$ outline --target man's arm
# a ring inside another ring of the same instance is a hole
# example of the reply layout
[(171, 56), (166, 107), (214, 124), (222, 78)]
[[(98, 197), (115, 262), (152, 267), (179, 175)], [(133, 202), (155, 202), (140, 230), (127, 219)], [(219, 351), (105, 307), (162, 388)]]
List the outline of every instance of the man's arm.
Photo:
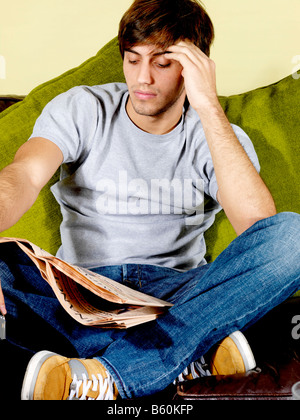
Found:
[[(13, 226), (34, 203), (43, 187), (51, 178), (63, 161), (63, 155), (59, 148), (53, 143), (48, 140), (41, 138), (32, 138), (21, 147), (16, 154), (14, 161), (0, 172), (0, 232)], [(0, 312), (5, 315), (6, 311), (3, 294), (1, 288), (1, 278), (0, 281)]]
[(13, 226), (34, 203), (43, 187), (51, 178), (62, 162), (63, 156), (59, 148), (53, 143), (48, 140), (41, 138), (33, 138), (21, 146), (17, 152), (12, 163), (5, 168), (0, 173), (0, 232)]
[(181, 42), (169, 48), (170, 53), (167, 57), (179, 61), (183, 68), (183, 75), (185, 79), (186, 94), (192, 107), (196, 110), (201, 120), (212, 157), (218, 185), (218, 199), (237, 234), (239, 235), (259, 220), (276, 214), (276, 209), (272, 196), (238, 140), (218, 100), (216, 88), (215, 63), (203, 53), (194, 45), (188, 42)]

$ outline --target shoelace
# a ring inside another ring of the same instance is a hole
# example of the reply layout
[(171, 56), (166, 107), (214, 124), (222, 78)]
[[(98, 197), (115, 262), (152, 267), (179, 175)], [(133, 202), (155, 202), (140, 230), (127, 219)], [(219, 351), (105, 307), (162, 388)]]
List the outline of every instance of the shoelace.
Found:
[(195, 362), (193, 362), (187, 367), (184, 370), (178, 377), (174, 382), (174, 384), (186, 381), (188, 376), (192, 376), (193, 379), (198, 379), (196, 378), (207, 376), (211, 376), (211, 372), (209, 370), (208, 365), (207, 365), (203, 356), (200, 356), (202, 357)]
[[(112, 378), (110, 374), (106, 372), (107, 377), (105, 379), (101, 374), (93, 375), (91, 380), (84, 373), (82, 379), (77, 378), (77, 374), (74, 374), (73, 381), (70, 386), (70, 394), (68, 400), (95, 400), (95, 398), (87, 398), (88, 392), (92, 386), (91, 391), (99, 391), (99, 394), (96, 400), (108, 400), (113, 400), (114, 394), (114, 383)], [(80, 392), (83, 394), (80, 397)]]

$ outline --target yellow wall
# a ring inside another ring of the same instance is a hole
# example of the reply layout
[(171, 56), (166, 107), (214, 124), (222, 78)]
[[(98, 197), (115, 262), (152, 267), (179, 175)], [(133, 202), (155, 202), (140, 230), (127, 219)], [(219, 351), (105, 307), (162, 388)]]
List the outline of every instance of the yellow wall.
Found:
[[(113, 37), (117, 34), (119, 20), (131, 3), (131, 0), (18, 0), (6, 1), (2, 0), (0, 27), (0, 94), (26, 94), (37, 85), (59, 75), (63, 72), (80, 64), (94, 54)], [(215, 26), (216, 38), (211, 57), (217, 62), (218, 92), (223, 95), (238, 93), (274, 82), (296, 71), (300, 66), (300, 0), (203, 0)]]

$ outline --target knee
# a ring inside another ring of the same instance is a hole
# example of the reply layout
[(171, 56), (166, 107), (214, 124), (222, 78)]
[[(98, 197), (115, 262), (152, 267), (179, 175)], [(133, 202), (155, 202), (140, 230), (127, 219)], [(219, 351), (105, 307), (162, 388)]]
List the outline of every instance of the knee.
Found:
[(300, 229), (300, 214), (291, 212), (282, 212), (274, 216), (275, 224), (276, 224), (281, 228), (279, 229), (287, 232), (291, 234), (295, 233), (299, 235)]
[(296, 257), (300, 262), (300, 214), (296, 213), (288, 212), (283, 213), (279, 213), (275, 216), (273, 222), (275, 223), (276, 231), (276, 235), (274, 240), (277, 241), (278, 247), (282, 254), (285, 254), (288, 262), (292, 257)]

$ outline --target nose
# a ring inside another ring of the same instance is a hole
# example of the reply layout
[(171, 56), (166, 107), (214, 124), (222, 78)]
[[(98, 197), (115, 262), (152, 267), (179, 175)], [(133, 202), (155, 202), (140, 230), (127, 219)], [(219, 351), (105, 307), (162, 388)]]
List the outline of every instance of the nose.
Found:
[(151, 71), (150, 63), (146, 62), (142, 62), (139, 69), (138, 80), (138, 82), (141, 84), (147, 84), (149, 85), (153, 83), (153, 79)]

